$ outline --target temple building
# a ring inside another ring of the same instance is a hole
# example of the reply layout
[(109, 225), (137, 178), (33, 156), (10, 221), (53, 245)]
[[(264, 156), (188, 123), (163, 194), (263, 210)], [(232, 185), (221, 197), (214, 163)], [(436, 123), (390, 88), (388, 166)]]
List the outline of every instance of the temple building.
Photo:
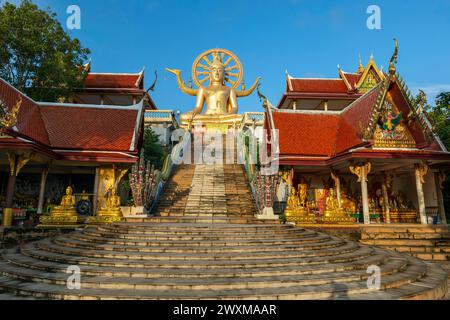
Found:
[(156, 78), (153, 85), (147, 90), (144, 89), (144, 80), (145, 74), (144, 70), (138, 73), (91, 73), (91, 61), (84, 66), (84, 72), (87, 73), (83, 87), (74, 91), (73, 96), (70, 102), (80, 104), (103, 105), (109, 105), (126, 106), (135, 105), (144, 98), (144, 108), (147, 110), (156, 110), (156, 107), (148, 92), (152, 90), (156, 84)]
[(13, 225), (21, 224), (29, 212), (40, 214), (59, 203), (67, 186), (71, 185), (78, 205), (86, 207), (77, 209), (91, 215), (104, 204), (107, 193), (113, 186), (117, 187), (118, 179), (137, 161), (143, 141), (144, 117), (145, 109), (155, 109), (154, 104), (142, 88), (143, 72), (138, 76), (88, 74), (86, 88), (74, 94), (73, 103), (55, 103), (35, 102), (0, 78), (0, 96), (5, 106), (19, 106), (12, 122), (1, 132), (0, 141), (1, 208), (14, 208), (13, 216), (18, 220)]
[(365, 68), (361, 62), (355, 73), (344, 72), (339, 66), (337, 79), (318, 79), (296, 78), (286, 74), (286, 90), (277, 106), (267, 105), (265, 128), (278, 130), (277, 136), (279, 147), (277, 156), (283, 175), (281, 186), (277, 191), (276, 211), (286, 214), (287, 220), (302, 223), (311, 223), (310, 214), (316, 217), (315, 222), (330, 223), (378, 222), (384, 223), (405, 222), (426, 224), (436, 222), (447, 223), (441, 190), (441, 185), (445, 178), (442, 169), (448, 168), (450, 154), (433, 130), (423, 108), (425, 101), (416, 106), (404, 81), (396, 70), (397, 46), (387, 73), (379, 70), (372, 56)]

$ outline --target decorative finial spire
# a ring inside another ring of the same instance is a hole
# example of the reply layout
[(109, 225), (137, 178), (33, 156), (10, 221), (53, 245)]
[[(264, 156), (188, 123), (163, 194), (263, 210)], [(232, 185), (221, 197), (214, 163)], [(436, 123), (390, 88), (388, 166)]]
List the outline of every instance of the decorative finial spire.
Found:
[(389, 73), (391, 76), (395, 76), (396, 72), (396, 68), (395, 65), (398, 61), (398, 41), (395, 37), (394, 39), (395, 45), (395, 49), (392, 57), (391, 58), (389, 68)]
[(361, 55), (359, 52), (359, 66), (357, 72), (359, 74), (364, 72), (364, 65), (363, 67)]
[(374, 60), (374, 56), (372, 52), (370, 58), (370, 60), (374, 61), (372, 60)]

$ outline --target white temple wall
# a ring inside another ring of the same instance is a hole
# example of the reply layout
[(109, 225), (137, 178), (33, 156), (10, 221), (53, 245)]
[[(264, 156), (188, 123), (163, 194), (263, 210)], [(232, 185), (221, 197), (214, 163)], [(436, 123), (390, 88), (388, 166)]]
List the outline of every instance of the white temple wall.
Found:
[(439, 206), (436, 192), (436, 188), (434, 176), (434, 172), (430, 171), (427, 175), (425, 179), (425, 183), (423, 186), (425, 201), (426, 208), (427, 207), (437, 207)]

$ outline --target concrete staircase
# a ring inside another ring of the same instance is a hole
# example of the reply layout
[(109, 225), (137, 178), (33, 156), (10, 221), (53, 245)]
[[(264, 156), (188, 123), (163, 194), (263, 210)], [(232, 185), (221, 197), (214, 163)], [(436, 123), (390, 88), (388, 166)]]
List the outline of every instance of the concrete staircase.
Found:
[[(447, 272), (436, 265), (417, 258), (273, 221), (260, 220), (254, 217), (256, 209), (241, 166), (234, 164), (216, 165), (182, 165), (177, 168), (167, 185), (156, 211), (157, 215), (149, 218), (129, 218), (125, 222), (102, 226), (91, 226), (67, 235), (56, 236), (2, 251), (0, 262), (0, 299), (10, 299), (14, 297), (44, 299), (234, 299), (442, 299), (447, 291)], [(67, 267), (76, 265), (81, 268), (81, 290), (67, 289)], [(368, 266), (379, 266), (381, 271), (381, 290), (368, 289)]]
[[(229, 217), (156, 217), (133, 222), (119, 223), (108, 226), (94, 226), (74, 233), (25, 244), (19, 248), (3, 251), (0, 262), (0, 289), (4, 297), (9, 298), (13, 295), (31, 298), (56, 299), (326, 299), (441, 299), (447, 291), (447, 273), (436, 265), (411, 257), (287, 225), (262, 223), (254, 218), (246, 218), (240, 222)], [(68, 275), (66, 271), (69, 265), (78, 265), (81, 269), (81, 290), (69, 290), (66, 286)], [(381, 268), (381, 291), (367, 289), (367, 266), (376, 265)]]
[(361, 234), (361, 242), (365, 244), (372, 245), (399, 252), (406, 253), (420, 259), (437, 262), (445, 269), (450, 270), (450, 226), (425, 226), (411, 224), (413, 225), (397, 225), (375, 226), (368, 226), (363, 228)]

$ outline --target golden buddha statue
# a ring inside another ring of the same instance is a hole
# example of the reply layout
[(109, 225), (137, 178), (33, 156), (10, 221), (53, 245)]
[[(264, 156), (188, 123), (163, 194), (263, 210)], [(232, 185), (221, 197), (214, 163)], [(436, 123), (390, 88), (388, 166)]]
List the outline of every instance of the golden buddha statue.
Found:
[(73, 191), (72, 187), (68, 186), (66, 189), (66, 193), (62, 198), (60, 205), (55, 207), (52, 211), (52, 215), (77, 215), (75, 207), (76, 201), (74, 194), (73, 196)]
[[(260, 79), (258, 78), (249, 90), (245, 90), (245, 86), (242, 82), (243, 76), (243, 69), (239, 60), (234, 54), (227, 50), (221, 49), (213, 49), (207, 51), (199, 56), (194, 63), (192, 70), (192, 75), (195, 85), (199, 88), (186, 87), (181, 77), (181, 70), (165, 69), (176, 75), (179, 87), (181, 91), (189, 95), (196, 96), (197, 98), (194, 110), (182, 115), (181, 118), (183, 124), (190, 124), (195, 120), (203, 123), (221, 123), (229, 125), (242, 117), (236, 115), (238, 111), (238, 107), (237, 98), (250, 95), (256, 88)], [(206, 109), (204, 115), (201, 114), (206, 102)], [(242, 84), (242, 90), (237, 90), (238, 86)], [(227, 82), (232, 86), (226, 86)]]
[(346, 190), (342, 189), (341, 192), (341, 204), (344, 211), (348, 213), (355, 214), (357, 211), (357, 205), (355, 201), (351, 199), (351, 197), (347, 194)]
[(303, 206), (301, 200), (298, 196), (295, 188), (291, 187), (289, 196), (287, 202), (287, 206), (285, 210), (285, 214), (288, 222), (292, 222), (305, 223), (315, 223), (315, 214), (309, 214), (306, 208), (306, 196), (304, 200), (304, 204)]
[(66, 187), (66, 194), (62, 197), (61, 202), (59, 206), (54, 207), (49, 216), (41, 216), (40, 220), (41, 224), (40, 226), (65, 225), (74, 225), (78, 223), (78, 217), (77, 212), (75, 207), (76, 203), (76, 199), (73, 194), (73, 190), (71, 186)]
[(342, 224), (349, 223), (354, 223), (355, 219), (349, 216), (345, 211), (339, 204), (336, 193), (332, 187), (329, 191), (329, 195), (326, 199), (326, 206), (324, 215), (323, 220), (325, 222)]
[(308, 188), (307, 184), (303, 183), (298, 185), (298, 193), (300, 202), (300, 206), (302, 207), (306, 207), (307, 201), (307, 188)]
[(120, 198), (117, 194), (115, 187), (112, 187), (111, 191), (106, 198), (105, 205), (100, 208), (96, 216), (90, 218), (88, 223), (94, 224), (105, 223), (120, 222), (123, 216), (122, 211), (120, 206), (121, 202)]

